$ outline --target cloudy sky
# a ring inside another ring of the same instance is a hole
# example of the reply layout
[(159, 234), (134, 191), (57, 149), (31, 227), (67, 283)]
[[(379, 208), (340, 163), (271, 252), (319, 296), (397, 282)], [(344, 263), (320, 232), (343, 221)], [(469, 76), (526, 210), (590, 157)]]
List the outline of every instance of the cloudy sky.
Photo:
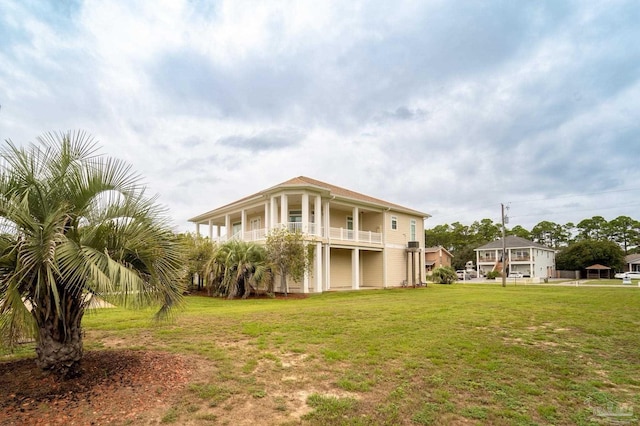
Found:
[(169, 210), (178, 230), (194, 230), (186, 219), (302, 174), (432, 214), (425, 226), (457, 222), (467, 225), (487, 217), (499, 223), (501, 202), (509, 206), (510, 226), (521, 225), (529, 229), (544, 219), (563, 224), (601, 215), (609, 220), (624, 214), (640, 221), (640, 4), (636, 0), (548, 1), (266, 1), (47, 1), (0, 0), (0, 139), (28, 144), (45, 132), (84, 129), (100, 141), (104, 153), (124, 159), (144, 176), (149, 189)]

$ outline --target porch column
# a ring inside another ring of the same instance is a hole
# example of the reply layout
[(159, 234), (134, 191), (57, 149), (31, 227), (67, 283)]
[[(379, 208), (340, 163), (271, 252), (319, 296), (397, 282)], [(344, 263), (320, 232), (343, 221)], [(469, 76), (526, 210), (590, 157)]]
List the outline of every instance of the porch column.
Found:
[(359, 269), (360, 267), (359, 256), (359, 252), (360, 254), (359, 248), (355, 248), (352, 252), (352, 289), (360, 289), (359, 283), (360, 273)]
[(315, 292), (318, 293), (322, 292), (323, 274), (323, 247), (322, 243), (318, 241), (315, 246), (315, 255), (314, 259), (315, 263), (314, 267), (315, 281)]
[(245, 235), (247, 218), (246, 211), (245, 209), (242, 209), (241, 214), (241, 225), (240, 236), (240, 240), (243, 241), (245, 240)]
[(199, 236), (200, 236), (200, 224), (198, 223), (195, 224), (196, 230), (196, 235)]
[(325, 256), (324, 257), (324, 272), (325, 270), (324, 279), (324, 290), (326, 291), (330, 290), (331, 286), (330, 279), (330, 273), (331, 269), (330, 267), (331, 263), (330, 259), (331, 249), (329, 244), (323, 244)]
[(281, 225), (287, 228), (288, 230), (288, 197), (286, 194), (282, 194), (281, 197)]
[(208, 221), (208, 231), (209, 239), (212, 240), (213, 238), (213, 221), (214, 220), (210, 219)]
[(352, 211), (354, 237), (354, 241), (358, 242), (359, 240), (359, 213), (359, 209), (358, 207), (354, 207)]
[(529, 265), (530, 277), (532, 278), (535, 276), (537, 276), (536, 272), (534, 269), (534, 252), (533, 248), (529, 248)]
[(305, 233), (309, 233), (309, 197), (308, 195), (305, 191), (302, 195), (302, 206), (301, 210), (302, 216), (302, 232)]
[(317, 195), (314, 201), (314, 218), (315, 236), (322, 236), (322, 220), (323, 216), (322, 211), (321, 196)]
[(264, 206), (264, 223), (265, 233), (267, 233), (270, 228), (270, 215), (269, 217), (270, 210), (270, 203), (271, 202), (267, 201)]
[(418, 264), (418, 274), (419, 280), (418, 284), (421, 284), (427, 280), (423, 280), (423, 275), (425, 266), (425, 262), (424, 249), (420, 247), (418, 257), (419, 266)]
[(275, 228), (277, 224), (277, 219), (278, 215), (277, 214), (278, 202), (276, 197), (271, 195), (270, 200), (270, 224), (269, 228)]
[(232, 231), (230, 215), (226, 213), (225, 217), (225, 221), (226, 237), (226, 241), (227, 241), (232, 237), (231, 233)]
[(330, 206), (330, 202), (331, 201), (327, 200), (324, 203), (324, 210), (323, 221), (324, 233), (323, 237), (330, 239)]
[(382, 254), (383, 260), (382, 258), (383, 289), (388, 287), (387, 267), (388, 255), (387, 257), (386, 238), (386, 230), (385, 232), (387, 221), (387, 215), (386, 211), (383, 211), (382, 214), (383, 223), (381, 228), (382, 234), (382, 241), (381, 239), (383, 249)]

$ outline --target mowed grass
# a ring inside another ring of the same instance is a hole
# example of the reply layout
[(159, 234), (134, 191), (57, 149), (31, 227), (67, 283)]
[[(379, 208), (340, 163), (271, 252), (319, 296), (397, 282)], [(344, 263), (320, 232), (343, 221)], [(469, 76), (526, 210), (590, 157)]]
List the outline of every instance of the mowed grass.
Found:
[[(320, 294), (301, 299), (224, 300), (190, 295), (172, 323), (151, 324), (152, 311), (99, 310), (85, 316), (85, 347), (89, 350), (114, 347), (164, 350), (194, 356), (215, 366), (191, 383), (181, 403), (172, 407), (163, 422), (209, 421), (224, 423), (225, 414), (241, 411), (249, 400), (250, 410), (259, 410), (263, 424), (275, 423), (308, 424), (401, 424), (584, 425), (604, 423), (612, 418), (636, 421), (640, 416), (640, 288), (613, 288), (471, 285), (458, 284), (450, 286)], [(303, 398), (304, 411), (296, 407), (296, 398)]]

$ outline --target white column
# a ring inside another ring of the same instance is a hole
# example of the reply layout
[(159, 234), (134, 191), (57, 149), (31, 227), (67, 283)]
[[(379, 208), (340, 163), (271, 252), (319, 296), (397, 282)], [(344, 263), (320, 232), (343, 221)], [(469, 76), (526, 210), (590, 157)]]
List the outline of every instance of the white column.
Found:
[(315, 231), (315, 235), (320, 236), (322, 235), (322, 219), (324, 215), (322, 213), (322, 208), (321, 197), (317, 194), (314, 201), (314, 219)]
[[(529, 260), (529, 267), (530, 275), (532, 278), (537, 275), (534, 269), (534, 259), (533, 248), (530, 248), (529, 251), (530, 252), (529, 255), (530, 259)], [(549, 275), (548, 272), (547, 275)]]
[(225, 217), (226, 238), (227, 242), (231, 237), (232, 236), (231, 234), (232, 230), (230, 216), (229, 214), (226, 214)]
[(352, 289), (359, 289), (360, 268), (359, 255), (359, 249), (355, 248), (352, 252)]
[(323, 219), (324, 235), (322, 235), (328, 239), (330, 238), (330, 201), (326, 200), (324, 204), (324, 212)]
[(213, 220), (211, 219), (209, 219), (208, 224), (208, 229), (209, 239), (212, 240), (213, 240)]
[(325, 244), (324, 247), (325, 256), (324, 257), (324, 268), (325, 272), (324, 277), (324, 290), (326, 291), (330, 290), (331, 286), (330, 279), (331, 273), (330, 275), (331, 270), (330, 265), (331, 265), (330, 258), (331, 249), (329, 244)]
[(427, 280), (423, 280), (423, 274), (425, 274), (425, 255), (424, 248), (420, 247), (419, 252), (418, 260), (419, 264), (418, 267), (419, 275), (418, 273), (419, 280), (419, 284), (421, 284), (425, 282)]
[(278, 204), (277, 199), (275, 196), (271, 196), (270, 199), (270, 213), (271, 211), (270, 218), (270, 228), (272, 229), (276, 227), (277, 223), (277, 210)]
[(270, 209), (270, 203), (271, 202), (267, 201), (264, 206), (264, 228), (267, 233), (270, 228), (270, 215), (269, 217)]
[(323, 247), (322, 243), (318, 241), (315, 247), (315, 259), (314, 257), (315, 263), (314, 267), (315, 279), (315, 292), (319, 294), (322, 290), (323, 276)]
[(286, 194), (282, 194), (281, 197), (281, 221), (280, 221), (282, 226), (287, 227), (288, 225), (288, 198)]
[(381, 228), (382, 236), (382, 245), (383, 249), (382, 254), (383, 258), (382, 260), (383, 282), (383, 288), (388, 288), (387, 267), (387, 259), (388, 261), (386, 242), (386, 235), (387, 215), (386, 211), (382, 211), (382, 224)]
[(198, 223), (195, 224), (196, 230), (196, 235), (199, 236), (200, 236), (200, 224)]
[(358, 207), (354, 207), (352, 211), (353, 223), (354, 241), (359, 241), (359, 209)]
[(302, 232), (307, 233), (309, 232), (309, 197), (307, 193), (306, 192), (302, 194), (302, 206), (301, 210), (302, 216)]
[(247, 218), (246, 211), (245, 209), (242, 209), (241, 214), (241, 223), (240, 240), (243, 241), (245, 240), (245, 235)]

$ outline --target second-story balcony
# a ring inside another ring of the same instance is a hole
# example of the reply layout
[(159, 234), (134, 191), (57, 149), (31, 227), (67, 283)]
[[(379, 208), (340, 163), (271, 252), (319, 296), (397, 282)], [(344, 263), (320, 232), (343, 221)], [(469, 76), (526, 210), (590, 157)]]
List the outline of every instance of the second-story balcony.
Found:
[[(287, 229), (292, 232), (299, 231), (311, 237), (328, 238), (333, 241), (341, 241), (367, 244), (382, 245), (382, 234), (377, 232), (367, 231), (356, 231), (343, 228), (337, 228), (331, 227), (327, 236), (324, 228), (319, 228), (313, 223), (304, 225), (300, 222), (288, 222)], [(254, 242), (265, 241), (270, 229), (264, 228), (242, 232), (238, 232), (229, 237), (225, 235), (215, 239), (218, 243), (223, 243), (227, 241), (236, 239), (246, 241)]]

